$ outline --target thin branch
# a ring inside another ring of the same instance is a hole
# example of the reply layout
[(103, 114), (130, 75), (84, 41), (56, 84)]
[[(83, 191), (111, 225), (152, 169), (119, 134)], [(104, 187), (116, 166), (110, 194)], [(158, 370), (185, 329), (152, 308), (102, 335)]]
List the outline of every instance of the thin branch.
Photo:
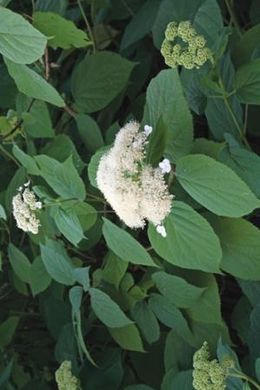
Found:
[(66, 105), (64, 108), (64, 109), (68, 114), (74, 118), (75, 118), (77, 113), (70, 108), (70, 107)]
[(46, 46), (44, 58), (45, 58), (45, 78), (48, 82), (48, 80), (50, 76), (50, 69), (49, 58), (48, 49)]
[(77, 0), (78, 5), (84, 21), (86, 25), (88, 32), (90, 38), (93, 43), (93, 50), (94, 54), (96, 52), (96, 48), (94, 36), (90, 25), (87, 17), (83, 7), (81, 3), (81, 0)]

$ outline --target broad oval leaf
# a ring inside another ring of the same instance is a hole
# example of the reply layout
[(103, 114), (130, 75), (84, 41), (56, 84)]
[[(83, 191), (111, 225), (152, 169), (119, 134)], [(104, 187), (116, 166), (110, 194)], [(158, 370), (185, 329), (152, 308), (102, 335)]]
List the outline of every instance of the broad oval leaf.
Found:
[(37, 73), (31, 69), (27, 66), (22, 64), (17, 64), (5, 58), (5, 62), (7, 66), (9, 74), (14, 80), (19, 91), (32, 98), (38, 99), (52, 104), (58, 107), (65, 107), (65, 102), (55, 88)]
[(256, 208), (260, 206), (260, 202), (251, 191), (247, 185), (227, 166), (207, 156), (198, 154), (196, 155), (188, 155), (179, 160), (177, 164), (176, 174), (179, 181), (182, 186), (195, 200), (214, 213), (221, 216), (238, 217), (248, 214)]
[(80, 112), (89, 113), (98, 111), (106, 106), (121, 92), (126, 85), (134, 64), (125, 59), (119, 55), (111, 52), (101, 52), (93, 55), (88, 55), (79, 63), (74, 72), (72, 78), (72, 93), (77, 107)]
[(189, 283), (184, 279), (175, 275), (168, 274), (165, 272), (161, 271), (153, 274), (152, 277), (160, 293), (166, 297), (170, 301), (178, 307), (183, 308), (187, 308), (193, 305), (200, 297), (205, 290), (206, 289), (198, 287)]
[(145, 352), (139, 330), (135, 324), (131, 324), (120, 328), (110, 328), (109, 331), (111, 335), (118, 344), (119, 344), (122, 349), (132, 351), (141, 352)]
[(13, 62), (21, 64), (29, 64), (34, 62), (42, 56), (47, 43), (47, 38), (42, 33), (37, 30), (25, 19), (20, 15), (6, 8), (0, 7), (0, 53)]
[(256, 105), (260, 104), (260, 58), (255, 60), (249, 63), (244, 65), (239, 68), (236, 74), (235, 81), (235, 87), (237, 91), (237, 95), (240, 101), (240, 102), (248, 104), (256, 104)]
[(57, 242), (48, 239), (45, 245), (41, 244), (40, 246), (41, 252), (41, 257), (45, 267), (50, 276), (56, 281), (62, 284), (67, 285), (72, 285), (75, 283), (76, 279), (73, 272), (74, 267), (64, 248)]
[(112, 300), (109, 295), (100, 290), (95, 288), (90, 289), (91, 302), (91, 306), (94, 312), (100, 321), (104, 323), (107, 327), (112, 328), (118, 328), (126, 326), (132, 324), (132, 321), (126, 316), (117, 303)]
[(220, 218), (212, 216), (209, 219), (219, 236), (223, 252), (223, 258), (220, 267), (225, 271), (241, 279), (260, 281), (260, 230), (250, 222), (243, 219)]
[(31, 274), (31, 264), (27, 257), (17, 248), (11, 243), (10, 243), (8, 247), (8, 254), (11, 265), (16, 275), (23, 281), (27, 283), (30, 283), (31, 277), (30, 272)]
[(209, 223), (199, 214), (186, 204), (182, 202), (174, 201), (171, 214), (166, 219), (164, 224), (166, 229), (167, 234), (166, 238), (161, 237), (157, 232), (154, 226), (150, 225), (148, 231), (149, 239), (154, 249), (159, 255), (170, 263), (184, 268), (201, 270), (207, 272), (218, 272), (222, 254), (220, 244), (218, 238)]
[(143, 123), (146, 123), (156, 128), (160, 119), (160, 125), (164, 125), (167, 129), (165, 151), (165, 155), (172, 161), (176, 161), (181, 157), (189, 153), (192, 147), (193, 137), (193, 130), (192, 117), (188, 107), (188, 105), (184, 95), (178, 72), (176, 69), (169, 69), (165, 70), (162, 70), (150, 83), (147, 90), (145, 112), (144, 114)]
[(150, 266), (157, 266), (152, 259), (146, 250), (127, 232), (123, 230), (105, 218), (103, 218), (104, 222), (103, 227), (103, 234), (105, 238), (107, 244), (110, 249), (119, 257), (123, 260), (134, 264)]
[(33, 23), (35, 27), (45, 35), (49, 37), (48, 41), (48, 45), (54, 48), (59, 47), (65, 49), (69, 49), (73, 47), (78, 48), (87, 46), (91, 44), (86, 33), (82, 30), (78, 29), (73, 22), (64, 18), (58, 14), (53, 12), (35, 12), (33, 15)]

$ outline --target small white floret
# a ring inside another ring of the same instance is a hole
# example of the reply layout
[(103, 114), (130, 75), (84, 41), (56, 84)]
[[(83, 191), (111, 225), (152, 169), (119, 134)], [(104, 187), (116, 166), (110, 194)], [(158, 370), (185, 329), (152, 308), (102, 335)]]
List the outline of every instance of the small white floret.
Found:
[(41, 209), (42, 207), (42, 202), (38, 201), (35, 203), (35, 208), (37, 209)]
[(152, 126), (146, 125), (144, 127), (144, 132), (147, 138), (149, 135), (150, 135), (153, 130)]
[(169, 160), (165, 158), (164, 160), (159, 163), (159, 166), (163, 174), (168, 173), (171, 171), (171, 165)]
[(156, 230), (164, 239), (167, 235), (166, 230), (164, 226), (162, 225), (157, 225), (156, 228)]

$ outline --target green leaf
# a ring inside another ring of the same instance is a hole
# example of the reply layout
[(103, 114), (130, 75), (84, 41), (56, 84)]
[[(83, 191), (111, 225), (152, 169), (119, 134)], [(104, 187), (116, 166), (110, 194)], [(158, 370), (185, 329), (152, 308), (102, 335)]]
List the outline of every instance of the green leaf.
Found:
[(23, 167), (20, 167), (16, 172), (9, 183), (5, 194), (5, 203), (6, 209), (10, 212), (12, 208), (12, 201), (13, 197), (17, 194), (17, 189), (29, 180), (27, 176), (26, 171)]
[[(190, 319), (198, 323), (198, 327), (204, 323), (208, 324), (210, 323), (217, 324), (222, 326), (221, 305), (218, 287), (216, 280), (214, 276), (210, 274), (205, 274), (201, 275), (197, 274), (196, 278), (193, 279), (199, 284), (201, 288), (205, 288), (203, 292), (199, 298), (188, 310), (188, 312)], [(194, 322), (193, 325), (194, 328)]]
[(260, 197), (260, 181), (258, 180), (260, 173), (260, 157), (255, 153), (245, 149), (228, 133), (225, 137), (228, 143), (219, 153), (219, 160), (224, 163), (232, 169), (235, 173), (241, 177), (257, 197)]
[(15, 13), (8, 9), (0, 7), (0, 53), (11, 61), (22, 64), (29, 64), (34, 62), (40, 58), (44, 54), (44, 50), (47, 43), (46, 37), (33, 27), (30, 23), (17, 13)]
[(167, 141), (167, 127), (161, 118), (160, 118), (155, 129), (154, 129), (149, 137), (149, 142), (147, 146), (147, 150), (146, 157), (147, 162), (154, 166), (158, 165), (164, 153)]
[(2, 219), (6, 220), (7, 218), (6, 213), (4, 208), (0, 203), (0, 219)]
[(172, 21), (180, 22), (186, 20), (193, 20), (195, 16), (197, 11), (201, 4), (204, 4), (205, 0), (193, 0), (192, 2), (189, 0), (174, 0), (174, 6), (171, 0), (162, 0), (160, 3), (160, 8), (159, 8), (155, 22), (153, 26), (153, 39), (156, 47), (160, 48), (161, 45), (164, 38), (164, 33), (168, 23)]
[(145, 352), (144, 349), (142, 341), (138, 328), (133, 324), (131, 324), (124, 327), (118, 328), (110, 328), (109, 331), (111, 335), (114, 339), (120, 346), (122, 349), (130, 351), (141, 352)]
[(2, 348), (6, 346), (11, 342), (16, 329), (19, 322), (19, 317), (15, 316), (10, 316), (8, 319), (0, 324), (0, 347)]
[(78, 314), (80, 311), (81, 303), (82, 301), (83, 291), (82, 287), (78, 286), (74, 286), (76, 287), (71, 288), (69, 292), (69, 298), (72, 306), (72, 310), (74, 315)]
[(148, 231), (149, 239), (155, 251), (163, 258), (172, 264), (185, 268), (201, 270), (207, 272), (218, 272), (222, 253), (219, 241), (210, 224), (199, 214), (189, 206), (182, 202), (174, 201), (171, 213), (166, 219), (164, 225), (168, 236), (165, 238), (158, 234), (154, 226), (150, 224)]
[(37, 0), (36, 4), (35, 5), (36, 10), (39, 11), (47, 12), (49, 11), (54, 12), (63, 16), (66, 11), (68, 4), (67, 5), (67, 0), (55, 0), (55, 2), (52, 1), (54, 0)]
[(54, 216), (55, 222), (59, 230), (70, 242), (76, 246), (84, 237), (84, 234), (81, 225), (77, 216), (73, 211), (67, 212), (60, 207), (58, 207), (54, 212)]
[(179, 160), (176, 169), (176, 174), (179, 181), (182, 186), (195, 200), (214, 213), (221, 216), (238, 217), (248, 214), (259, 206), (259, 201), (244, 182), (229, 168), (223, 164), (207, 156), (199, 155), (188, 155)]
[(160, 72), (150, 83), (147, 90), (145, 111), (144, 116), (143, 123), (148, 124), (155, 128), (158, 124), (158, 121), (161, 120), (168, 130), (166, 140), (165, 156), (174, 162), (179, 158), (187, 154), (191, 150), (193, 139), (193, 132), (192, 117), (188, 108), (184, 95), (177, 69), (168, 69)]
[(63, 162), (72, 156), (73, 162), (78, 172), (81, 173), (85, 165), (76, 149), (75, 145), (69, 136), (64, 134), (59, 134), (61, 135), (57, 135), (48, 143), (41, 149), (41, 154), (45, 154), (50, 157), (56, 159), (61, 162)]
[(260, 380), (260, 358), (257, 358), (255, 362), (255, 368), (256, 376), (259, 382)]
[(259, 40), (260, 28), (260, 24), (257, 24), (251, 28), (246, 31), (245, 32), (239, 40), (237, 41), (232, 49), (232, 53), (236, 64), (241, 65), (250, 62), (251, 59), (255, 50), (259, 48)]
[(130, 22), (126, 27), (121, 41), (121, 51), (127, 48), (142, 38), (151, 31), (153, 24), (155, 20), (160, 2), (159, 0), (147, 0), (141, 7), (138, 11), (133, 17)]
[(205, 37), (207, 44), (208, 48), (214, 48), (216, 45), (216, 43), (220, 37), (224, 27), (222, 14), (217, 0), (205, 0), (202, 4), (198, 9), (195, 16), (194, 21), (194, 26), (197, 32)]
[(80, 136), (85, 145), (88, 150), (92, 153), (96, 152), (97, 150), (98, 149), (104, 146), (104, 142), (102, 134), (100, 129), (95, 120), (90, 117), (89, 115), (80, 114), (76, 116), (76, 120)]
[(73, 47), (78, 48), (85, 47), (91, 44), (86, 33), (83, 31), (77, 28), (73, 22), (64, 18), (56, 13), (50, 12), (35, 12), (33, 15), (33, 25), (41, 32), (48, 37), (48, 46), (55, 48), (59, 47), (63, 49), (69, 49)]
[(4, 58), (5, 63), (8, 69), (10, 75), (14, 80), (19, 91), (30, 97), (48, 102), (56, 106), (61, 107), (65, 107), (65, 102), (54, 87), (38, 74), (27, 66), (22, 64), (17, 64), (11, 61), (6, 58)]
[(33, 138), (52, 138), (55, 134), (53, 129), (51, 120), (47, 105), (47, 104), (42, 101), (38, 101), (36, 100), (33, 104), (29, 112), (23, 112), (21, 116), (22, 116), (24, 126), (27, 134)]
[(90, 289), (91, 302), (91, 306), (94, 312), (100, 321), (104, 323), (107, 327), (112, 328), (120, 328), (132, 324), (132, 322), (124, 313), (120, 308), (107, 294), (100, 290), (95, 288)]
[(190, 390), (194, 389), (192, 382), (193, 381), (192, 370), (183, 371), (177, 372), (173, 369), (172, 369), (167, 372), (166, 373), (163, 379), (161, 390), (168, 390), (175, 389)]
[(41, 257), (43, 261), (45, 267), (50, 276), (56, 281), (62, 284), (67, 285), (73, 285), (76, 281), (75, 277), (73, 273), (74, 267), (64, 248), (57, 242), (51, 240), (47, 240), (45, 245), (40, 244), (41, 252)]
[(30, 275), (31, 269), (31, 264), (27, 257), (17, 248), (11, 243), (10, 243), (8, 247), (8, 254), (11, 265), (14, 271), (19, 278), (23, 281), (29, 284), (31, 279)]
[(131, 72), (133, 68), (134, 64), (123, 58), (118, 54), (104, 51), (92, 55), (88, 55), (78, 65), (72, 75), (72, 93), (77, 107), (80, 112), (89, 113), (98, 111), (107, 106), (126, 86)]
[(205, 289), (197, 287), (187, 282), (186, 280), (174, 275), (167, 274), (166, 272), (157, 272), (152, 275), (153, 282), (155, 282), (156, 286), (161, 294), (165, 296), (170, 302), (174, 303), (177, 307), (182, 308), (187, 308), (193, 305), (201, 296)]
[(132, 385), (128, 386), (123, 390), (155, 390), (153, 389), (149, 386), (142, 384), (138, 384), (136, 385)]
[(235, 79), (235, 86), (237, 93), (238, 99), (239, 97), (240, 102), (248, 104), (253, 104), (260, 105), (260, 59), (255, 59), (257, 60), (252, 61), (248, 64), (241, 66), (237, 71)]
[(84, 184), (77, 171), (73, 163), (72, 156), (62, 163), (61, 163), (56, 160), (44, 155), (38, 155), (34, 158), (40, 169), (40, 173), (41, 175), (55, 192), (64, 198), (73, 198), (78, 199), (83, 201), (85, 199), (86, 193)]
[(114, 285), (118, 290), (120, 283), (122, 279), (125, 274), (128, 267), (128, 263), (127, 262), (122, 260), (116, 256), (113, 252), (109, 251), (105, 258), (106, 262), (104, 267), (102, 271), (102, 279), (107, 282)]
[(21, 163), (24, 168), (26, 168), (26, 169), (29, 174), (36, 175), (40, 175), (40, 171), (35, 161), (32, 157), (25, 153), (16, 145), (14, 145), (12, 151), (17, 160)]
[(260, 356), (260, 346), (258, 341), (260, 336), (260, 305), (256, 305), (258, 306), (255, 306), (250, 315), (250, 326), (248, 330), (247, 341), (247, 343), (249, 347), (250, 352), (250, 356), (252, 360), (252, 362), (257, 358)]
[(73, 270), (73, 274), (75, 278), (75, 280), (83, 286), (84, 291), (88, 291), (90, 284), (89, 271), (90, 267), (84, 267), (80, 268), (76, 268)]
[(132, 314), (134, 319), (141, 330), (143, 335), (149, 344), (156, 342), (159, 339), (160, 335), (160, 328), (156, 317), (151, 309), (147, 303), (143, 300), (144, 301), (137, 302), (132, 311)]
[(51, 278), (49, 274), (47, 272), (42, 260), (40, 256), (38, 256), (31, 265), (30, 274), (30, 285), (32, 292), (33, 296), (35, 296), (41, 292), (46, 290), (48, 286), (49, 286), (51, 282)]
[(81, 314), (80, 309), (82, 301), (83, 291), (82, 287), (76, 286), (72, 288), (71, 288), (69, 292), (69, 297), (72, 307), (72, 312), (73, 324), (75, 328), (75, 332), (79, 346), (84, 353), (88, 360), (94, 365), (95, 365), (95, 363), (90, 354), (86, 346), (82, 332), (81, 319)]
[(106, 241), (108, 247), (119, 257), (123, 260), (129, 262), (133, 264), (151, 266), (157, 267), (150, 256), (142, 246), (127, 232), (123, 230), (117, 226), (107, 219), (103, 218), (104, 223), (103, 226), (103, 234)]
[(260, 230), (251, 223), (243, 219), (237, 219), (219, 218), (211, 216), (210, 220), (220, 239), (223, 252), (223, 258), (220, 267), (225, 271), (239, 278), (249, 280), (260, 280)]
[(149, 300), (149, 305), (152, 310), (155, 314), (159, 320), (161, 322), (168, 327), (174, 329), (179, 335), (185, 339), (190, 340), (192, 337), (192, 335), (187, 322), (181, 311), (165, 297), (158, 294), (153, 294)]
[(12, 359), (5, 368), (1, 371), (0, 378), (0, 387), (4, 389), (4, 386), (5, 388), (7, 384), (8, 386), (8, 382), (10, 378), (12, 373), (14, 360)]
[(105, 153), (110, 149), (110, 146), (105, 146), (101, 148), (92, 156), (90, 161), (88, 165), (88, 175), (90, 182), (92, 186), (97, 188), (96, 177), (97, 171), (99, 164), (100, 160)]
[[(164, 358), (164, 364), (166, 372), (173, 368), (176, 373), (180, 369), (184, 369), (190, 367), (190, 363), (192, 359), (194, 352), (193, 348), (182, 338), (176, 333), (173, 328), (167, 335), (165, 343)], [(173, 352), (174, 349), (174, 354)]]

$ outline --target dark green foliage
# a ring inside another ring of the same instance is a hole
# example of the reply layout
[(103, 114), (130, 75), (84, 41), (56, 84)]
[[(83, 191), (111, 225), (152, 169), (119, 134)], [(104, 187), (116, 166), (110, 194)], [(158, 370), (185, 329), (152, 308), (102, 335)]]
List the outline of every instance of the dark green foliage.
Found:
[[(228, 376), (226, 390), (260, 389), (260, 373), (260, 139), (260, 1), (204, 0), (32, 0), (0, 0), (0, 254), (0, 390), (56, 390), (55, 372), (64, 361), (71, 361), (73, 375), (80, 379), (82, 390), (192, 390), (192, 361), (194, 353), (207, 341), (213, 358), (231, 358), (237, 370), (245, 373), (238, 378)], [(130, 229), (118, 217), (97, 187), (96, 175), (100, 161), (112, 145), (119, 129), (131, 119), (154, 128), (148, 139), (144, 162), (155, 168), (165, 158), (171, 162), (171, 171), (164, 176), (173, 198), (171, 211), (163, 223), (168, 236), (163, 237), (152, 223), (142, 229)], [(190, 21), (198, 34), (205, 37), (212, 59), (196, 69), (167, 68), (160, 52), (167, 23)], [(17, 228), (13, 213), (12, 198), (25, 189), (24, 184), (30, 188), (43, 206), (35, 211), (40, 223), (38, 235)]]

